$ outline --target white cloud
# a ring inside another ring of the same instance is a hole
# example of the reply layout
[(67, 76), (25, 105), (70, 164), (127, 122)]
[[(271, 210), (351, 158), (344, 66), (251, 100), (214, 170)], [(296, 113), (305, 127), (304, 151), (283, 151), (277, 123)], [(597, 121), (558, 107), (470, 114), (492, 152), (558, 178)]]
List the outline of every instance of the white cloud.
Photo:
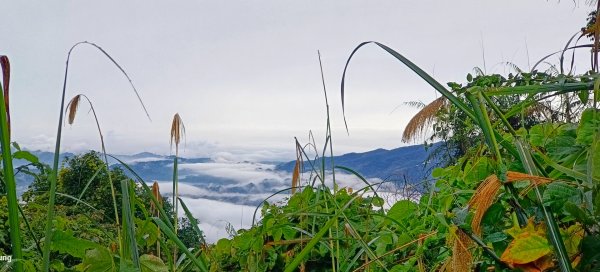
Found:
[(219, 159), (220, 162), (199, 163), (191, 164), (179, 164), (179, 170), (189, 170), (198, 173), (218, 177), (230, 179), (243, 183), (259, 182), (266, 180), (284, 181), (288, 174), (275, 171), (273, 171), (274, 165), (270, 164), (239, 162), (231, 162), (224, 158), (225, 159)]
[[(252, 225), (252, 218), (256, 207), (244, 205), (240, 205), (219, 201), (204, 199), (198, 199), (182, 197), (182, 199), (195, 217), (200, 223), (200, 228), (205, 234), (208, 243), (212, 243), (217, 241), (218, 239), (227, 237), (226, 226), (229, 222), (235, 229), (248, 228)], [(184, 217), (185, 215), (182, 210), (180, 213), (180, 217)]]

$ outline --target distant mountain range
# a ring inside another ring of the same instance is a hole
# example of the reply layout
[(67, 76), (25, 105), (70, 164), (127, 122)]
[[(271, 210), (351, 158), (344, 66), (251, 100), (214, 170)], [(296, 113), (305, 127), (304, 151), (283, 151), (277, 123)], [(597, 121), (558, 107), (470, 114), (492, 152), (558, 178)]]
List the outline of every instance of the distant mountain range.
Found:
[[(390, 150), (382, 149), (378, 149), (362, 153), (350, 153), (333, 157), (335, 165), (349, 168), (361, 174), (366, 178), (378, 178), (383, 180), (396, 181), (406, 181), (413, 182), (420, 181), (430, 176), (430, 170), (425, 163), (430, 154), (431, 148), (427, 149), (422, 145), (414, 145), (412, 146), (402, 147)], [(292, 161), (275, 166), (277, 170), (292, 172), (295, 165), (295, 161)], [(303, 163), (304, 171), (310, 171), (311, 164), (319, 168), (322, 163), (322, 159), (307, 161)], [(330, 158), (326, 156), (325, 160), (328, 170), (330, 170)], [(440, 144), (433, 144), (436, 147)]]
[[(179, 182), (188, 183), (207, 192), (203, 197), (223, 200), (224, 195), (233, 195), (231, 201), (253, 204), (260, 200), (240, 199), (240, 195), (248, 194), (268, 194), (289, 186), (289, 182), (296, 161), (274, 163), (270, 162), (259, 163), (245, 162), (233, 162), (229, 163), (233, 172), (242, 165), (247, 172), (247, 168), (261, 174), (253, 176), (246, 181), (241, 178), (232, 178), (229, 172), (214, 173), (210, 171), (211, 167), (221, 164), (209, 158), (180, 158), (178, 161), (179, 165), (185, 165), (189, 167), (179, 167)], [(334, 157), (335, 164), (352, 169), (367, 178), (377, 178), (390, 181), (406, 181), (410, 183), (422, 180), (430, 175), (424, 163), (428, 157), (430, 152), (421, 145), (415, 145), (388, 150), (384, 149), (378, 149), (362, 153), (350, 153)], [(157, 181), (168, 182), (172, 180), (173, 170), (173, 156), (166, 156), (146, 152), (130, 155), (114, 155), (126, 163), (143, 179), (147, 182)], [(18, 183), (18, 190), (21, 194), (32, 181), (31, 177), (20, 173), (17, 177)], [(51, 165), (53, 160), (53, 152), (33, 151), (32, 153), (38, 157), (41, 162)], [(311, 163), (318, 167), (322, 164), (320, 159), (315, 161), (304, 161), (304, 171), (309, 171)], [(73, 157), (74, 153), (63, 153), (60, 157), (61, 165), (66, 157)], [(109, 158), (110, 167), (118, 167), (118, 161)], [(23, 165), (25, 161), (15, 161), (15, 167)], [(327, 166), (330, 158), (325, 158)], [(214, 195), (209, 193), (214, 191)]]

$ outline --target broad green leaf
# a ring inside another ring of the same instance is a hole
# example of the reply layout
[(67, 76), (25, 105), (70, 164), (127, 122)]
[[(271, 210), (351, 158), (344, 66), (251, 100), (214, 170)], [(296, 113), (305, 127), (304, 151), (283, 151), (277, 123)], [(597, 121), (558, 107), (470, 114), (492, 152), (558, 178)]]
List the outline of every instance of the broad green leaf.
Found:
[(52, 245), (52, 249), (61, 253), (65, 253), (78, 258), (84, 258), (86, 254), (86, 250), (100, 248), (103, 246), (87, 240), (85, 240), (74, 237), (72, 231), (65, 232), (60, 230), (55, 230), (53, 237)]
[(387, 214), (387, 216), (398, 221), (400, 221), (414, 214), (414, 212), (417, 208), (416, 204), (409, 200), (401, 200), (397, 202), (390, 208), (390, 209)]
[(543, 124), (539, 124), (532, 127), (529, 131), (529, 141), (532, 146), (538, 147), (542, 147), (546, 145), (547, 141), (548, 141), (554, 138), (548, 137), (550, 136), (556, 131), (552, 124), (545, 123)]
[(27, 151), (17, 151), (13, 153), (13, 158), (16, 159), (22, 159), (27, 161), (31, 163), (39, 163), (39, 159), (34, 155), (31, 153)]
[(156, 256), (152, 255), (145, 254), (141, 256), (140, 255), (139, 261), (140, 259), (141, 272), (167, 272), (168, 268), (161, 259)]
[(594, 139), (595, 135), (600, 128), (600, 110), (589, 108), (582, 113), (580, 122), (579, 126), (577, 130), (577, 142), (586, 146), (591, 144)]
[(79, 271), (94, 272), (105, 272), (114, 271), (118, 268), (115, 265), (113, 257), (109, 250), (106, 248), (95, 248), (97, 249), (88, 250), (86, 253), (82, 263), (76, 266)]
[(216, 244), (215, 249), (217, 253), (218, 254), (223, 255), (227, 255), (231, 253), (231, 242), (229, 239), (223, 238), (222, 237)]
[(507, 263), (514, 264), (526, 264), (534, 261), (550, 253), (552, 250), (546, 238), (536, 233), (529, 232), (525, 232), (515, 238), (509, 245), (502, 255), (501, 260)]

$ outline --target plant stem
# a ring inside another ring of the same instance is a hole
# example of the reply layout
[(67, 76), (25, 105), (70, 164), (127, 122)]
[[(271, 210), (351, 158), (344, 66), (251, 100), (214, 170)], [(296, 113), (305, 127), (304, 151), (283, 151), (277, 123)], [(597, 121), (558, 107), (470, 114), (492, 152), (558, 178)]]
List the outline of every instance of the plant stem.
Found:
[(23, 271), (22, 258), (22, 253), (20, 232), (18, 200), (16, 194), (16, 184), (14, 174), (10, 144), (9, 124), (7, 118), (7, 111), (4, 94), (2, 87), (0, 85), (0, 125), (1, 131), (0, 136), (2, 152), (3, 170), (5, 184), (8, 204), (9, 226), (10, 230), (10, 236), (12, 248), (12, 258), (16, 259), (14, 266), (15, 271)]

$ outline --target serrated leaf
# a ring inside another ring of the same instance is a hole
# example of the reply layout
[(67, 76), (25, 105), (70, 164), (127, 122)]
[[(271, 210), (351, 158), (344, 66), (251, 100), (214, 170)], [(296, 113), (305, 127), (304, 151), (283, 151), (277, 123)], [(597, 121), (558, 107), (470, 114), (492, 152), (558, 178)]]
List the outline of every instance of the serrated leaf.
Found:
[(508, 237), (505, 233), (501, 232), (497, 232), (488, 235), (484, 237), (484, 240), (485, 242), (494, 243), (500, 242), (506, 240)]
[(581, 198), (578, 190), (572, 187), (565, 183), (561, 182), (553, 182), (548, 185), (543, 193), (543, 198), (544, 205), (549, 206), (554, 210), (558, 211), (562, 208), (567, 201), (572, 200), (577, 203), (581, 203)]
[(516, 237), (508, 246), (501, 257), (502, 261), (513, 265), (516, 264), (525, 264), (533, 262), (543, 257), (551, 252), (552, 250), (546, 238), (536, 233), (526, 232)]

